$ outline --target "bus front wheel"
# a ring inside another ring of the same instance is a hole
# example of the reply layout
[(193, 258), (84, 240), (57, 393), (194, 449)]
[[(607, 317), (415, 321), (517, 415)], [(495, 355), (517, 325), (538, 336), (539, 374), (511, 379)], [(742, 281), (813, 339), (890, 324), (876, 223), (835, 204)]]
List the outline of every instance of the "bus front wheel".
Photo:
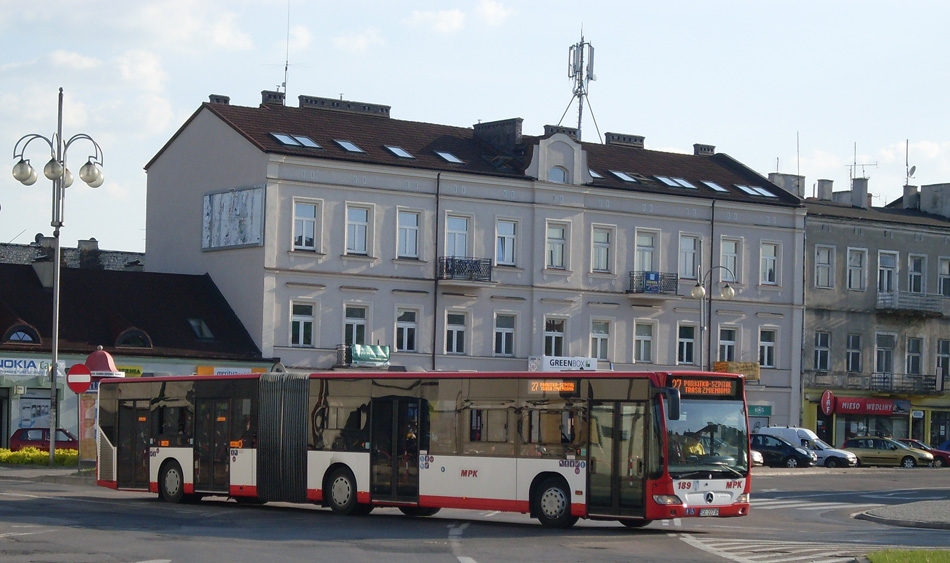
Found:
[(172, 503), (178, 503), (182, 501), (184, 497), (184, 486), (183, 474), (180, 465), (175, 461), (168, 461), (162, 466), (159, 477), (159, 489), (160, 497), (167, 502)]
[(411, 517), (425, 517), (432, 516), (439, 512), (441, 508), (435, 507), (403, 506), (398, 509), (405, 515)]
[(575, 524), (578, 518), (571, 515), (570, 506), (570, 494), (562, 479), (555, 477), (551, 477), (544, 480), (537, 489), (533, 499), (535, 513), (542, 526), (550, 528), (569, 528)]
[(653, 520), (645, 519), (639, 519), (625, 518), (619, 520), (622, 525), (629, 528), (642, 528), (647, 526), (654, 521)]
[(333, 472), (328, 481), (328, 491), (327, 498), (329, 506), (334, 512), (347, 515), (356, 513), (358, 508), (355, 478), (350, 470), (344, 467), (340, 467)]

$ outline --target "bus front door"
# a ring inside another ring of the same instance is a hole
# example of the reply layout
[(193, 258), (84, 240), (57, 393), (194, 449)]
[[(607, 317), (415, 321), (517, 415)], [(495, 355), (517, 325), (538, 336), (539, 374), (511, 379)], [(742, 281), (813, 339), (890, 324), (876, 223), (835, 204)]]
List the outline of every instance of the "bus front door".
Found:
[(426, 413), (421, 412), (419, 399), (384, 397), (372, 399), (371, 422), (371, 496), (374, 501), (387, 501), (413, 503), (418, 502), (419, 492), (419, 460), (420, 446), (419, 441), (423, 429), (421, 423)]
[(120, 400), (118, 405), (117, 436), (117, 487), (125, 489), (142, 489), (147, 490), (149, 485), (149, 408), (148, 401), (140, 400)]
[(644, 516), (644, 495), (646, 458), (647, 416), (647, 402), (612, 401), (592, 403), (591, 411), (589, 459), (588, 508), (589, 514), (636, 518)]
[(194, 449), (195, 468), (194, 481), (196, 492), (228, 492), (230, 484), (229, 467), (229, 401), (225, 399), (198, 399), (196, 406)]

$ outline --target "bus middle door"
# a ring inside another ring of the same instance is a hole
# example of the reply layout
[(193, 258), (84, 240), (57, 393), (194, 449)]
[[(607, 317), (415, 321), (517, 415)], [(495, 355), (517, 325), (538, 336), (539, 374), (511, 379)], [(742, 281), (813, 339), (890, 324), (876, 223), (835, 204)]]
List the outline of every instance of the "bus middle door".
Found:
[(589, 461), (588, 510), (591, 515), (606, 515), (624, 517), (644, 516), (644, 496), (647, 444), (647, 401), (612, 401), (592, 403), (591, 410)]
[(229, 399), (198, 399), (196, 407), (194, 449), (195, 469), (194, 483), (196, 492), (228, 492), (230, 485), (229, 437), (230, 433), (229, 416), (230, 418)]
[(419, 442), (423, 430), (421, 423), (426, 413), (421, 412), (419, 399), (400, 397), (383, 397), (372, 399), (370, 443), (371, 447), (371, 493), (373, 500), (413, 503), (418, 502), (419, 492)]

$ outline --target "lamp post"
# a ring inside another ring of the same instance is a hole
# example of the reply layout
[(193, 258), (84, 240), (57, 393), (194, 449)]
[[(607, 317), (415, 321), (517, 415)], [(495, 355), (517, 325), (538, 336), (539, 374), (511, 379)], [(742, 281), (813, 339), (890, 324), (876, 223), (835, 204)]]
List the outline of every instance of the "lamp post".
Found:
[(63, 89), (59, 88), (57, 131), (49, 138), (36, 134), (29, 134), (19, 139), (14, 148), (14, 159), (20, 159), (13, 168), (13, 178), (28, 186), (34, 184), (37, 179), (36, 171), (24, 155), (28, 146), (35, 140), (43, 140), (50, 148), (50, 158), (43, 170), (44, 175), (52, 181), (52, 221), (54, 244), (52, 332), (52, 362), (49, 368), (50, 386), (50, 432), (49, 463), (52, 467), (55, 462), (55, 440), (58, 427), (58, 412), (57, 381), (59, 332), (61, 255), (60, 230), (63, 225), (63, 214), (65, 190), (73, 183), (73, 177), (66, 164), (66, 155), (69, 148), (75, 141), (88, 140), (94, 149), (94, 154), (89, 156), (79, 172), (80, 179), (91, 187), (96, 188), (102, 185), (104, 177), (100, 168), (103, 161), (101, 149), (94, 139), (86, 134), (76, 134), (64, 142), (62, 136), (63, 114)]
[[(700, 300), (700, 329), (698, 350), (700, 359), (700, 370), (706, 371), (706, 364), (703, 352), (704, 343), (706, 336), (707, 315), (709, 314), (709, 303), (712, 299), (711, 294), (708, 298), (705, 286), (710, 280), (710, 276), (712, 272), (718, 269), (724, 270), (730, 274), (730, 279), (734, 281), (735, 276), (731, 269), (724, 266), (714, 266), (704, 273), (690, 292), (692, 298)], [(735, 290), (727, 283), (720, 291), (720, 298), (724, 300), (731, 300), (735, 295)], [(697, 271), (702, 273), (702, 267), (698, 266)]]

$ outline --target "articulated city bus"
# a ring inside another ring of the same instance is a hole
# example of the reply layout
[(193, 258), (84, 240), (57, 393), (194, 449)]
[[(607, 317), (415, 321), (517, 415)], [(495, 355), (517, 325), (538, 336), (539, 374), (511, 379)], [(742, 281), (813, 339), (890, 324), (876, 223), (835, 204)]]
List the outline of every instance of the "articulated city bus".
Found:
[(567, 528), (581, 518), (616, 520), (629, 527), (641, 527), (654, 520), (687, 517), (727, 517), (748, 515), (750, 484), (749, 440), (743, 377), (739, 375), (697, 372), (621, 373), (617, 372), (431, 373), (333, 371), (306, 375), (271, 374), (107, 380), (100, 383), (97, 484), (120, 490), (151, 491), (170, 503), (210, 496), (229, 496), (240, 502), (313, 502), (343, 514), (366, 514), (375, 507), (395, 507), (410, 516), (430, 516), (442, 508), (527, 512), (547, 527)]

